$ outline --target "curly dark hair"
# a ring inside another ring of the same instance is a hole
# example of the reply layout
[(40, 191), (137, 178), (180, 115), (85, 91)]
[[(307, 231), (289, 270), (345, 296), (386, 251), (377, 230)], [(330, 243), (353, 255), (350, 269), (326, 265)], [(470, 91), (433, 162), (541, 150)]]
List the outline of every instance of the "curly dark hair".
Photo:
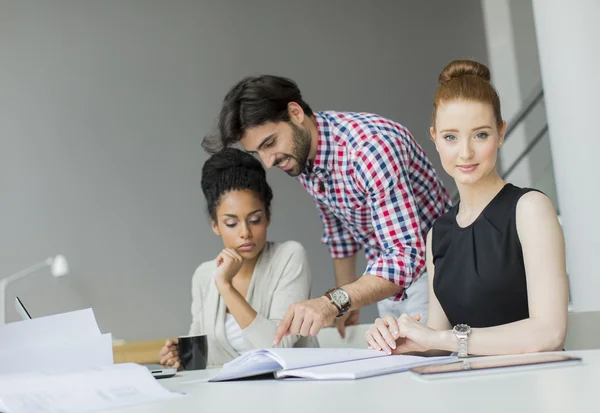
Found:
[(234, 148), (226, 148), (210, 157), (205, 163), (202, 169), (201, 187), (207, 202), (209, 216), (213, 221), (217, 221), (216, 211), (222, 196), (230, 191), (241, 190), (252, 190), (264, 204), (268, 219), (270, 216), (270, 209), (273, 196), (272, 191), (266, 180), (266, 173), (260, 162), (251, 155)]
[(203, 148), (210, 153), (215, 153), (238, 142), (242, 137), (247, 129), (271, 122), (289, 121), (288, 104), (293, 101), (300, 106), (307, 116), (312, 116), (313, 112), (309, 105), (303, 100), (301, 92), (296, 83), (292, 79), (271, 75), (262, 75), (258, 76), (247, 77), (238, 82), (225, 96), (219, 117), (217, 135), (205, 137), (202, 143)]

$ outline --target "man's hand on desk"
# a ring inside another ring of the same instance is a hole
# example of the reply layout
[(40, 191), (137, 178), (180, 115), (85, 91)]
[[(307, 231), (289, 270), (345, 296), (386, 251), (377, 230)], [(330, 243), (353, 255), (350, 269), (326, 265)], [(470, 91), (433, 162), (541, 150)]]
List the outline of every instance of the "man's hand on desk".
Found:
[(175, 368), (179, 371), (181, 368), (181, 364), (178, 352), (178, 346), (177, 348), (178, 341), (168, 339), (159, 353), (160, 359), (160, 364), (169, 367)]
[(316, 336), (320, 330), (325, 326), (332, 325), (338, 313), (337, 309), (326, 296), (300, 302), (290, 305), (285, 315), (279, 325), (274, 338), (273, 345), (278, 345), (283, 337), (291, 334), (305, 336)]

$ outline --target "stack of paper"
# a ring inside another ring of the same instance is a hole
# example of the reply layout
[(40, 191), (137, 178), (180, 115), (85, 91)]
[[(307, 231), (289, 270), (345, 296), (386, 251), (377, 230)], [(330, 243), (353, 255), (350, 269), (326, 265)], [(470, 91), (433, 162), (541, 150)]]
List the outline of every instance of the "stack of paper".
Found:
[(102, 366), (113, 364), (112, 343), (110, 334), (101, 334), (92, 309), (88, 309), (22, 321), (0, 326), (0, 374), (8, 374), (26, 372), (45, 372), (50, 373), (71, 371), (77, 369)]
[(456, 357), (427, 357), (399, 355), (395, 356), (388, 356), (380, 351), (355, 349), (285, 348), (275, 348), (273, 349), (263, 349), (251, 351), (224, 365), (221, 371), (209, 381), (215, 382), (255, 376), (272, 373), (278, 378), (301, 378), (317, 380), (350, 380), (403, 371), (422, 365), (439, 364), (455, 361)]
[(167, 400), (182, 397), (181, 394), (171, 393), (159, 384), (150, 374), (146, 367), (135, 364), (117, 364), (99, 368), (82, 370), (77, 372), (47, 375), (39, 373), (25, 373), (8, 376), (0, 376), (0, 412), (5, 413), (84, 413), (145, 403)]
[(321, 365), (346, 361), (380, 357), (385, 356), (385, 353), (371, 350), (349, 349), (294, 348), (274, 348), (272, 349), (260, 349), (247, 352), (230, 362), (225, 364), (217, 376), (209, 380), (215, 382), (255, 376), (275, 372), (284, 369), (295, 369), (304, 367)]
[(456, 361), (456, 357), (426, 357), (403, 355), (394, 355), (373, 359), (359, 360), (304, 368), (276, 371), (275, 378), (299, 378), (315, 380), (352, 380), (405, 371), (411, 368), (426, 365), (443, 364)]
[(0, 413), (45, 413), (50, 412), (81, 413), (181, 397), (166, 390), (157, 382), (146, 367), (133, 364), (123, 365), (113, 365), (111, 334), (101, 334), (91, 309), (73, 312), (18, 322), (0, 326)]

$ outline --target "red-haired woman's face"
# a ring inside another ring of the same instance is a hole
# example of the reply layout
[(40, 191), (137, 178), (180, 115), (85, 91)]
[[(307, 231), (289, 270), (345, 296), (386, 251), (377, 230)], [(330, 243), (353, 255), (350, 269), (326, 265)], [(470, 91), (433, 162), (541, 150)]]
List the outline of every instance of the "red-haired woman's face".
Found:
[(440, 156), (444, 170), (455, 179), (456, 183), (465, 185), (474, 184), (496, 172), (496, 166), (498, 150), (503, 141), (506, 128), (505, 121), (498, 127), (491, 104), (474, 101), (457, 100), (441, 104), (436, 111), (435, 128), (431, 128), (430, 132)]

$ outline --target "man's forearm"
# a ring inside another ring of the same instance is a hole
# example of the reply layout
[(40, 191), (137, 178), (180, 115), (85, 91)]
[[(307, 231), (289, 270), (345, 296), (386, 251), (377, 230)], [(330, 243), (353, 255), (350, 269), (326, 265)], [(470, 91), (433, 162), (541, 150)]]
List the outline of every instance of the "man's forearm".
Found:
[(334, 271), (336, 282), (336, 286), (340, 287), (354, 282), (356, 281), (356, 254), (350, 256), (342, 258), (337, 258), (333, 259), (334, 267)]
[(365, 274), (357, 280), (350, 284), (343, 286), (343, 289), (349, 294), (351, 302), (351, 310), (353, 310), (375, 303), (398, 293), (402, 288), (391, 282), (369, 274)]

